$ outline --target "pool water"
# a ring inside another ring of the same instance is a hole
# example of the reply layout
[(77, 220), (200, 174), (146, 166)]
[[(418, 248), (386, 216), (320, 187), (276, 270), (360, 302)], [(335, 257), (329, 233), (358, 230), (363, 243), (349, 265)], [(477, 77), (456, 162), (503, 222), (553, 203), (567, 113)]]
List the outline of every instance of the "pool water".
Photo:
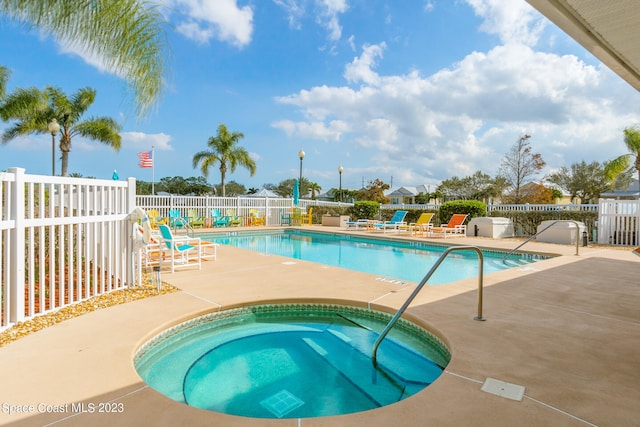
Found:
[[(415, 282), (420, 282), (448, 246), (416, 241), (404, 241), (355, 236), (335, 233), (312, 232), (286, 229), (267, 232), (227, 232), (223, 234), (214, 234), (200, 235), (203, 239), (250, 250), (297, 259), (374, 274), (390, 278)], [(474, 251), (461, 251), (449, 254), (430, 279), (428, 284), (442, 284), (478, 276), (478, 257)], [(512, 254), (503, 262), (504, 252), (483, 250), (484, 263), (483, 268), (485, 274), (525, 265), (546, 258), (535, 254)]]
[(377, 355), (378, 366), (374, 367), (371, 358), (373, 344), (390, 318), (388, 314), (352, 307), (333, 305), (288, 304), (284, 305), (264, 305), (231, 310), (194, 319), (172, 328), (144, 345), (136, 355), (135, 364), (139, 374), (151, 387), (177, 401), (206, 410), (257, 418), (301, 418), (344, 414), (369, 410), (397, 402), (418, 392), (436, 380), (450, 360), (449, 351), (440, 340), (425, 330), (404, 320), (400, 321), (379, 347)]

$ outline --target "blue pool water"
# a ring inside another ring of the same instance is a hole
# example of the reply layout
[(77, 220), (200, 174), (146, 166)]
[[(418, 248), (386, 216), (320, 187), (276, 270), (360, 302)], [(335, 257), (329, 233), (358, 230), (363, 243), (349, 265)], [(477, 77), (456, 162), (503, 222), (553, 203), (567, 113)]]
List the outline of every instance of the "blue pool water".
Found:
[[(266, 232), (227, 232), (223, 234), (201, 235), (203, 239), (241, 248), (354, 270), (406, 281), (420, 282), (448, 246), (416, 241), (403, 241), (339, 234), (286, 229)], [(472, 251), (451, 252), (431, 278), (428, 284), (441, 284), (478, 276), (478, 258), (476, 253)], [(504, 253), (499, 251), (483, 251), (484, 263), (483, 268), (485, 274), (531, 263), (546, 257), (532, 254), (512, 254), (503, 262)]]
[(158, 336), (142, 347), (135, 356), (135, 366), (141, 377), (154, 389), (177, 401), (206, 410), (257, 418), (298, 418), (336, 415), (364, 411), (391, 404), (415, 394), (436, 380), (450, 360), (449, 351), (440, 340), (425, 330), (402, 319), (380, 345), (377, 355), (378, 366), (374, 367), (371, 360), (371, 350), (376, 339), (391, 317), (387, 314), (354, 307), (320, 304), (287, 304), (248, 307), (210, 314), (181, 324)]

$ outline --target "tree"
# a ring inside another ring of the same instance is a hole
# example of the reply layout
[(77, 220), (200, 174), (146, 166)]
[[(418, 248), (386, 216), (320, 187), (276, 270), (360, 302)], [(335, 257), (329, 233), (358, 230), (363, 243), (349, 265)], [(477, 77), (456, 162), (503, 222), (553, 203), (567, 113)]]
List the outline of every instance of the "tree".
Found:
[(308, 186), (309, 190), (311, 194), (311, 198), (312, 200), (316, 200), (316, 194), (320, 192), (321, 188), (322, 189), (320, 185), (314, 182), (310, 182)]
[(523, 203), (523, 198), (521, 192), (521, 188), (527, 179), (533, 176), (543, 168), (546, 164), (541, 155), (537, 153), (533, 153), (529, 141), (530, 135), (525, 134), (515, 143), (507, 154), (503, 158), (501, 166), (501, 174), (507, 181), (512, 188), (511, 195), (511, 202), (517, 204)]
[(368, 185), (362, 190), (358, 191), (358, 200), (369, 201), (373, 201), (384, 204), (385, 203), (389, 203), (389, 198), (384, 195), (384, 191), (389, 189), (390, 186), (379, 179), (372, 180), (374, 181), (369, 181)]
[(588, 164), (584, 161), (572, 164), (571, 168), (563, 167), (557, 172), (550, 174), (547, 179), (550, 182), (559, 186), (571, 194), (572, 198), (579, 197), (583, 204), (590, 203), (597, 200), (600, 196), (600, 194), (610, 189), (610, 181), (605, 179), (605, 173), (604, 169), (600, 163), (596, 161)]
[[(620, 174), (629, 169), (634, 169), (637, 171), (638, 181), (640, 184), (640, 125), (635, 125), (637, 126), (624, 128), (624, 142), (629, 152), (618, 157), (608, 162), (605, 167), (605, 175), (608, 180), (611, 181), (615, 180)], [(640, 200), (640, 193), (638, 197)]]
[(243, 166), (249, 170), (252, 177), (255, 173), (256, 169), (256, 164), (249, 154), (244, 148), (237, 146), (239, 140), (245, 137), (241, 132), (229, 132), (225, 124), (219, 124), (216, 137), (210, 137), (207, 143), (209, 150), (200, 151), (193, 156), (193, 168), (197, 168), (200, 163), (201, 171), (205, 178), (208, 177), (209, 168), (218, 163), (221, 177), (221, 182), (222, 196), (226, 197), (225, 183), (225, 179), (227, 171), (234, 173), (238, 165)]
[[(477, 171), (476, 173), (468, 177), (461, 178), (455, 177), (441, 182), (437, 189), (443, 195), (446, 200), (476, 200), (487, 201), (488, 199), (501, 196), (506, 186), (506, 181), (504, 177), (499, 176), (493, 179), (487, 174)], [(433, 194), (430, 198), (436, 198)]]
[(47, 126), (52, 119), (56, 119), (60, 127), (59, 147), (61, 152), (62, 162), (62, 176), (67, 176), (69, 156), (71, 150), (73, 137), (80, 136), (106, 144), (117, 151), (121, 147), (120, 126), (114, 119), (107, 117), (93, 117), (82, 121), (82, 117), (95, 101), (96, 91), (88, 87), (81, 89), (69, 99), (59, 88), (47, 87), (43, 92), (35, 88), (17, 89), (6, 97), (0, 108), (0, 116), (4, 121), (16, 120), (14, 124), (4, 131), (1, 141), (4, 145), (18, 136), (36, 133), (42, 134), (49, 133)]
[(82, 0), (0, 0), (0, 13), (10, 19), (35, 27), (57, 39), (60, 43), (78, 48), (101, 59), (104, 66), (116, 75), (123, 77), (133, 91), (139, 115), (143, 115), (159, 101), (165, 74), (165, 58), (167, 51), (167, 43), (163, 16), (156, 6), (145, 0), (97, 0), (89, 2)]
[[(178, 195), (195, 195), (199, 196), (209, 194), (212, 192), (212, 186), (208, 183), (204, 177), (192, 177), (186, 178), (179, 176), (174, 177), (162, 177), (159, 182), (155, 184), (155, 190)], [(144, 181), (140, 181), (142, 187), (149, 190), (147, 193), (138, 193), (141, 194), (150, 194), (151, 190), (150, 182), (148, 187)]]
[(0, 102), (6, 95), (6, 88), (8, 79), (10, 75), (10, 70), (7, 68), (0, 65)]
[[(247, 191), (245, 186), (236, 182), (232, 180), (225, 184), (226, 194), (229, 196), (235, 196), (247, 194)], [(216, 188), (216, 193), (218, 192), (222, 193), (222, 189), (219, 184)]]

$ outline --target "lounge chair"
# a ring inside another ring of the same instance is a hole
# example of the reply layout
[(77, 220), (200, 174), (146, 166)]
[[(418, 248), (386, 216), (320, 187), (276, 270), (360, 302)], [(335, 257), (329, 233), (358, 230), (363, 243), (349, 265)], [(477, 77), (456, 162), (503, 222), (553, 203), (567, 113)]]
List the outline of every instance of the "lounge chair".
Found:
[(388, 230), (398, 231), (400, 226), (405, 226), (407, 225), (404, 219), (407, 215), (407, 211), (403, 210), (397, 210), (394, 214), (391, 220), (380, 223), (374, 223), (372, 230), (379, 230), (385, 232)]
[(367, 229), (374, 223), (372, 220), (364, 219), (359, 219), (356, 221), (350, 221), (346, 222), (347, 228), (347, 229), (354, 228), (356, 231), (362, 229)]
[(301, 214), (301, 225), (312, 225), (312, 214), (313, 208), (309, 208), (308, 212), (303, 214)]
[(429, 236), (432, 237), (437, 234), (441, 234), (445, 238), (449, 235), (466, 236), (466, 226), (464, 223), (468, 216), (468, 214), (453, 214), (448, 223), (443, 225), (439, 227), (431, 227), (429, 232)]
[(199, 270), (201, 267), (201, 243), (199, 238), (189, 238), (185, 236), (177, 237), (173, 235), (168, 225), (159, 225), (163, 246), (162, 250), (169, 253), (163, 254), (160, 261), (163, 264), (169, 261), (172, 274), (176, 268), (191, 267), (197, 266)]
[(227, 212), (228, 222), (228, 226), (236, 227), (242, 225), (242, 218), (236, 214), (236, 211), (232, 209), (228, 209)]
[(200, 228), (204, 227), (205, 221), (198, 213), (197, 210), (193, 209), (189, 209), (188, 212), (188, 221), (189, 225), (193, 228)]
[(186, 227), (188, 223), (188, 217), (183, 217), (179, 209), (170, 209), (169, 212), (169, 227), (173, 229), (182, 228)]
[(402, 225), (398, 227), (400, 230), (409, 231), (413, 235), (421, 233), (423, 237), (428, 235), (429, 230), (432, 226), (431, 221), (434, 216), (434, 213), (421, 213), (421, 214), (417, 221), (413, 223), (409, 223), (408, 225)]
[(228, 226), (229, 222), (229, 217), (225, 215), (225, 216), (222, 215), (219, 209), (212, 209), (211, 213), (212, 219), (212, 225), (215, 227), (219, 227)]
[(290, 208), (286, 210), (281, 211), (281, 220), (280, 225), (300, 225), (301, 223), (302, 214), (300, 208)]
[(257, 209), (251, 209), (249, 212), (250, 224), (251, 226), (255, 226), (266, 225), (266, 217), (260, 215)]

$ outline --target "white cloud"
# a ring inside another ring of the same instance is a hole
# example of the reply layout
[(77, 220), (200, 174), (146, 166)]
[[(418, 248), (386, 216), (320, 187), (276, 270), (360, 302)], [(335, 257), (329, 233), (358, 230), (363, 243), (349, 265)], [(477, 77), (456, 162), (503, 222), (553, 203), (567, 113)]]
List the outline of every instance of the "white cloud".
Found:
[(537, 43), (547, 21), (531, 6), (527, 2), (523, 1), (485, 0), (465, 0), (474, 10), (474, 12), (484, 20), (480, 27), (481, 30), (490, 34), (494, 34), (498, 35), (502, 43), (506, 44), (510, 43), (521, 44), (532, 46)]
[(320, 9), (320, 13), (317, 18), (317, 22), (328, 30), (328, 39), (333, 42), (340, 40), (342, 33), (342, 27), (339, 22), (338, 15), (347, 12), (348, 5), (346, 0), (317, 0), (317, 4)]
[(294, 0), (273, 0), (275, 4), (283, 9), (287, 15), (290, 27), (296, 29), (300, 29), (301, 25), (300, 21), (304, 15), (305, 11), (304, 0), (300, 1)]
[(176, 25), (176, 30), (186, 37), (199, 43), (207, 43), (213, 38), (230, 43), (235, 46), (241, 47), (245, 46), (251, 42), (253, 27), (253, 11), (250, 6), (238, 7), (237, 0), (172, 0), (169, 4), (178, 21)]
[(349, 130), (346, 122), (338, 120), (334, 120), (326, 123), (318, 121), (306, 122), (296, 122), (289, 120), (282, 120), (271, 123), (271, 126), (282, 130), (289, 136), (293, 136), (327, 141), (332, 140), (336, 141), (340, 139), (342, 134)]
[(344, 76), (347, 81), (353, 83), (361, 82), (374, 85), (379, 81), (379, 76), (372, 69), (377, 63), (377, 58), (382, 58), (384, 49), (386, 48), (386, 44), (384, 42), (379, 45), (365, 45), (361, 56), (356, 58), (349, 64), (345, 68)]
[(149, 134), (141, 132), (121, 132), (122, 142), (122, 146), (132, 149), (139, 150), (150, 149), (153, 145), (157, 150), (166, 151), (173, 151), (174, 149), (170, 144), (171, 136), (163, 133), (153, 134)]
[(501, 158), (524, 132), (532, 134), (531, 144), (534, 150), (541, 153), (551, 168), (583, 160), (606, 160), (601, 148), (621, 139), (621, 129), (638, 120), (636, 115), (628, 113), (629, 98), (638, 101), (639, 95), (614, 76), (608, 69), (585, 64), (574, 56), (538, 52), (527, 46), (511, 43), (496, 47), (485, 53), (473, 52), (450, 68), (424, 77), (416, 69), (404, 75), (379, 75), (375, 68), (381, 59), (385, 44), (364, 46), (361, 55), (345, 66), (344, 76), (347, 82), (361, 84), (359, 88), (320, 85), (276, 100), (281, 103), (297, 106), (308, 119), (304, 122), (280, 122), (276, 126), (290, 133), (326, 141), (338, 134), (331, 123), (340, 123), (339, 142), (345, 144), (345, 151), (357, 145), (374, 164), (381, 164), (377, 173), (383, 177), (389, 167), (414, 180), (403, 182), (408, 185), (473, 174), (477, 170), (492, 174), (497, 173)]

